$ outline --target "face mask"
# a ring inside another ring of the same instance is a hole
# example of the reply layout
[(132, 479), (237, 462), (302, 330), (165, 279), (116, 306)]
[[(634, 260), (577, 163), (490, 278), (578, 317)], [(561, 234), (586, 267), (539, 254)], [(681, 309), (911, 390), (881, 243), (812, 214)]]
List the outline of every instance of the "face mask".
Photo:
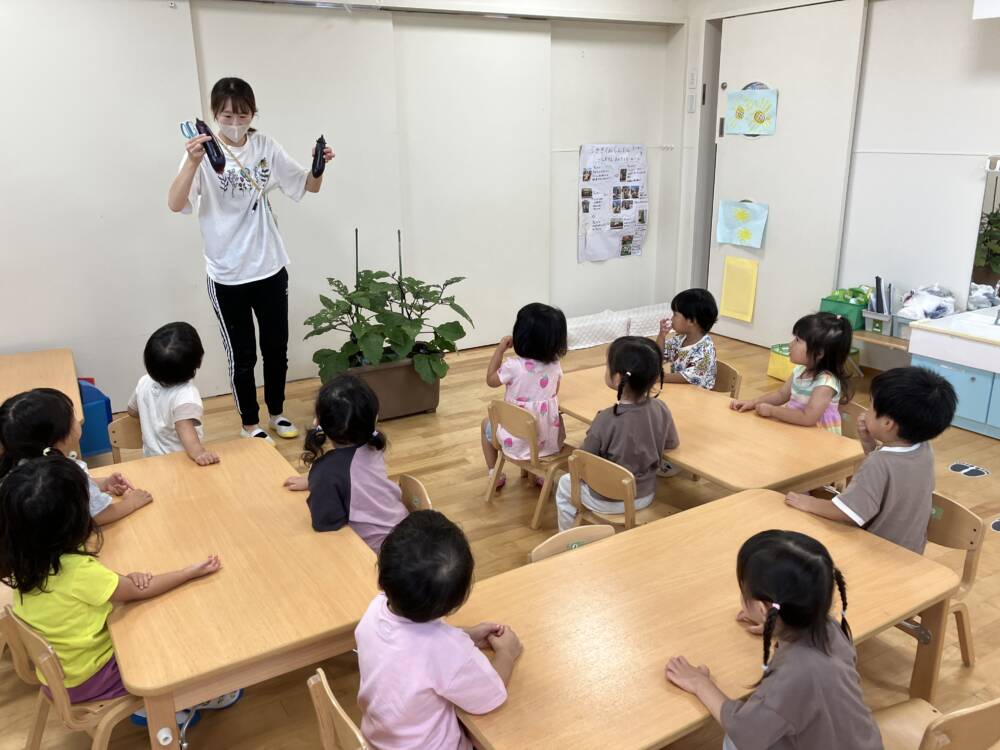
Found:
[(228, 125), (219, 123), (218, 128), (219, 132), (229, 140), (234, 143), (241, 143), (250, 126), (249, 124), (243, 125)]

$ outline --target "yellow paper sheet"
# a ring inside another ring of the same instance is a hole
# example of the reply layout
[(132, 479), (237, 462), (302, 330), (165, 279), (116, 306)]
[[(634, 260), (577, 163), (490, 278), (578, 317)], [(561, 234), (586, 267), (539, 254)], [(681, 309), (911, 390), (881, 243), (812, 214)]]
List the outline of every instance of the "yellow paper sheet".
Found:
[(747, 322), (752, 322), (755, 303), (758, 269), (758, 262), (754, 260), (732, 256), (727, 256), (725, 260), (721, 298), (720, 315)]

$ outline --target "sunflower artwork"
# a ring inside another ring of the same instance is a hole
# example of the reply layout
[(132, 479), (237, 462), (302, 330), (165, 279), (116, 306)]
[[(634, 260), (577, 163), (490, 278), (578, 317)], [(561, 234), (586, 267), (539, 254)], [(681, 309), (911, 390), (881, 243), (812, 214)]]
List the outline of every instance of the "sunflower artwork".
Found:
[(776, 127), (778, 90), (774, 89), (750, 89), (730, 92), (727, 97), (727, 111), (725, 121), (725, 134), (748, 135), (774, 135)]
[(731, 244), (760, 249), (768, 216), (769, 208), (767, 204), (755, 203), (747, 201), (720, 201), (717, 228), (717, 242), (721, 244)]

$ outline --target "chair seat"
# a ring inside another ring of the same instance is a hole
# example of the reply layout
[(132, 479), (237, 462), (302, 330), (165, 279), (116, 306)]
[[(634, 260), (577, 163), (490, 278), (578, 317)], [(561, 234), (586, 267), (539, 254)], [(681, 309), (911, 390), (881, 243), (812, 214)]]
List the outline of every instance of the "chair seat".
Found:
[(943, 714), (926, 701), (919, 699), (913, 699), (876, 711), (873, 715), (882, 735), (885, 750), (918, 750), (927, 727), (933, 721)]

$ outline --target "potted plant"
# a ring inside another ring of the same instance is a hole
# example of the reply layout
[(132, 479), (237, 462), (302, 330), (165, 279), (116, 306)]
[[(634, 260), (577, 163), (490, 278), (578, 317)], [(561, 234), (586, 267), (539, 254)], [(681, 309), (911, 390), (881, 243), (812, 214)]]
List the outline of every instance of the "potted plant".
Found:
[(977, 240), (973, 277), (974, 282), (994, 285), (1000, 278), (1000, 209), (990, 212), (982, 212), (980, 228)]
[(431, 284), (402, 274), (401, 253), (397, 272), (357, 270), (354, 288), (335, 278), (326, 279), (335, 296), (320, 295), (321, 309), (304, 322), (310, 329), (305, 339), (336, 330), (349, 336), (339, 349), (322, 348), (313, 353), (313, 361), (319, 366), (319, 376), (324, 383), (340, 373), (348, 372), (365, 380), (379, 397), (381, 418), (386, 419), (435, 410), (439, 401), (440, 380), (449, 369), (444, 353), (457, 351), (456, 343), (467, 334), (458, 320), (433, 325), (428, 319), (435, 308), (448, 307), (471, 324), (472, 320), (449, 292), (450, 287), (462, 281), (465, 277), (452, 277), (439, 284)]

